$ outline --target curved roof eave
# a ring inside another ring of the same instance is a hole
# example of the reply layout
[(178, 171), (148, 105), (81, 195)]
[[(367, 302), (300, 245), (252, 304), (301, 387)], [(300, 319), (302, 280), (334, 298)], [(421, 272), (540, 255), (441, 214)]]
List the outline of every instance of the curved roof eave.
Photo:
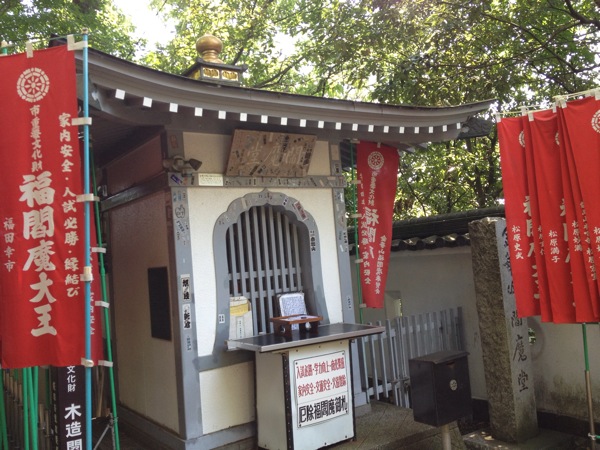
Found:
[(217, 123), (226, 117), (230, 124), (245, 123), (267, 124), (309, 134), (316, 134), (329, 140), (348, 139), (363, 139), (387, 143), (391, 145), (410, 146), (425, 142), (439, 142), (456, 138), (465, 122), (471, 117), (488, 109), (495, 100), (488, 100), (451, 107), (431, 107), (382, 104), (315, 97), (218, 84), (190, 79), (141, 66), (95, 50), (89, 50), (89, 74), (93, 98), (97, 100), (96, 107), (110, 116), (120, 110), (123, 116), (130, 116), (128, 109), (144, 110), (144, 120), (149, 120), (149, 125), (172, 124), (174, 119), (169, 118), (169, 112), (187, 113), (188, 119), (200, 115)]

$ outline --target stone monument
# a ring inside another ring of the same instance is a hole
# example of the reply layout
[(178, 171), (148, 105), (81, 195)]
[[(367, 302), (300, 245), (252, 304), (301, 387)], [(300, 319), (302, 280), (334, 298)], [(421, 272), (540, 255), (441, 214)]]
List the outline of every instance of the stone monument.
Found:
[(477, 307), (479, 322), (492, 437), (508, 443), (523, 442), (537, 435), (538, 429), (531, 357), (527, 319), (519, 318), (517, 314), (509, 256), (506, 221), (500, 218), (487, 218), (469, 223)]

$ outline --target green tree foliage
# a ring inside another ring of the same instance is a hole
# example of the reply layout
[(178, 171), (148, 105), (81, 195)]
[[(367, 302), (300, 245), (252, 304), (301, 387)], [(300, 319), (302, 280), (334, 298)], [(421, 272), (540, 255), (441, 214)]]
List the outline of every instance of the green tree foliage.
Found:
[[(554, 95), (577, 92), (592, 88), (600, 82), (598, 67), (600, 63), (597, 54), (600, 42), (599, 8), (593, 1), (549, 0), (525, 0), (472, 2), (464, 0), (437, 2), (413, 2), (423, 7), (418, 12), (425, 33), (416, 35), (409, 54), (389, 54), (377, 72), (378, 82), (371, 95), (372, 99), (385, 102), (448, 105), (488, 98), (498, 98), (499, 109), (505, 111), (513, 110), (519, 105), (545, 105)], [(420, 151), (405, 155), (401, 166), (396, 210), (400, 217), (450, 212), (496, 205), (502, 195), (497, 141), (495, 129), (489, 137), (433, 145), (425, 152)], [(393, 2), (387, 7), (401, 9), (403, 2)]]
[[(492, 98), (498, 99), (498, 109), (511, 110), (522, 104), (540, 104), (556, 95), (590, 89), (599, 83), (600, 16), (598, 2), (591, 0), (439, 0), (224, 0), (155, 0), (154, 5), (177, 23), (177, 39), (147, 58), (147, 62), (168, 71), (177, 72), (190, 65), (196, 57), (193, 42), (206, 32), (220, 36), (226, 43), (223, 59), (229, 64), (246, 64), (249, 68), (246, 84), (254, 87), (340, 98), (355, 98), (386, 103), (447, 106)], [(488, 137), (431, 145), (426, 149), (404, 154), (401, 162), (396, 209), (397, 218), (443, 213), (495, 205), (502, 196), (497, 138), (494, 130)]]
[[(493, 98), (497, 99), (499, 111), (513, 110), (519, 105), (540, 105), (556, 95), (581, 91), (600, 85), (600, 0), (172, 0), (152, 0), (154, 10), (176, 25), (175, 39), (154, 51), (145, 53), (142, 63), (172, 73), (181, 73), (197, 59), (195, 41), (206, 32), (219, 36), (226, 44), (221, 57), (227, 64), (248, 65), (245, 84), (250, 87), (311, 95), (399, 104), (446, 106)], [(396, 216), (400, 218), (450, 212), (495, 205), (502, 196), (502, 191), (496, 133), (492, 131), (489, 137), (436, 144), (403, 155), (399, 172)], [(131, 25), (114, 7), (111, 0), (6, 0), (0, 3), (1, 37), (9, 42), (22, 43), (26, 38), (78, 32), (83, 27), (90, 28), (92, 46), (121, 57), (134, 60), (141, 44), (130, 41)]]
[(134, 28), (129, 19), (115, 8), (111, 0), (33, 0), (29, 1), (5, 0), (0, 3), (0, 39), (5, 41), (17, 51), (22, 51), (27, 40), (41, 40), (41, 46), (47, 45), (50, 36), (64, 36), (68, 34), (79, 34), (86, 28), (90, 34), (89, 41), (91, 46), (98, 49), (126, 59), (132, 59), (138, 46), (143, 43), (133, 41), (131, 37)]

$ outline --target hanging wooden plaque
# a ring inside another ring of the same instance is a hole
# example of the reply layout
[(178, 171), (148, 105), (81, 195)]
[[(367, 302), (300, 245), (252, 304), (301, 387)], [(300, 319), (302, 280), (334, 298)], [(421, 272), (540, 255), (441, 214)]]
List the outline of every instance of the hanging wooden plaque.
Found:
[(240, 130), (235, 130), (226, 173), (227, 176), (264, 177), (303, 177), (307, 175), (310, 162), (316, 141), (316, 136), (308, 135)]

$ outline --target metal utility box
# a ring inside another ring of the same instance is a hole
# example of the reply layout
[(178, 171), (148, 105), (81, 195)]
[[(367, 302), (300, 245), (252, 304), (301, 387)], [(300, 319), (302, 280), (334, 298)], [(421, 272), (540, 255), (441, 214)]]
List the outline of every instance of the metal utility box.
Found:
[(435, 426), (445, 425), (472, 413), (470, 384), (468, 370), (467, 351), (442, 351), (409, 360), (409, 367), (411, 390), (411, 403), (415, 421)]

